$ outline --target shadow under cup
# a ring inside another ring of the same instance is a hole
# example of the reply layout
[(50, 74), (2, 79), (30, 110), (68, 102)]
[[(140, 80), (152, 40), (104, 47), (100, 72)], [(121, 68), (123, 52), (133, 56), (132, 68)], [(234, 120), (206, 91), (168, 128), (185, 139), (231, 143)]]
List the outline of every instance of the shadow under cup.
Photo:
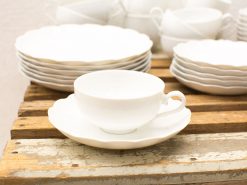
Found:
[(126, 70), (104, 70), (90, 73), (77, 78), (74, 84), (75, 94), (76, 99), (81, 111), (82, 115), (86, 117), (89, 121), (98, 127), (109, 133), (119, 134), (123, 134), (131, 132), (149, 122), (156, 117), (162, 103), (164, 95), (163, 93), (165, 86), (164, 82), (157, 77), (146, 73)]

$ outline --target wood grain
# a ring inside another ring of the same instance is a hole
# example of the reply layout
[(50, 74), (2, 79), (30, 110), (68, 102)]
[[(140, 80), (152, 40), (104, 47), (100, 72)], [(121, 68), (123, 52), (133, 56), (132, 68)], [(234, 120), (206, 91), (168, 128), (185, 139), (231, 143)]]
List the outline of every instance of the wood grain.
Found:
[(165, 184), (188, 184), (197, 183), (222, 184), (221, 182), (233, 181), (247, 183), (247, 132), (243, 133), (234, 133), (183, 135), (179, 135), (163, 143), (142, 149), (134, 150), (109, 150), (99, 149), (83, 145), (72, 141), (68, 139), (33, 139), (11, 140), (7, 146), (6, 150), (0, 165), (0, 181), (2, 184), (21, 185), (39, 184), (58, 185), (74, 184), (78, 185), (89, 184)]
[(143, 149), (133, 150), (104, 150), (82, 145), (67, 139), (49, 123), (47, 116), (47, 109), (58, 99), (67, 97), (68, 93), (51, 90), (32, 83), (27, 90), (24, 98), (24, 102), (20, 106), (18, 119), (15, 122), (11, 131), (12, 138), (7, 145), (3, 158), (0, 162), (0, 185), (54, 185), (113, 184), (120, 184), (136, 185), (140, 184), (195, 185), (247, 185), (247, 96), (216, 96), (203, 94), (197, 91), (190, 89), (179, 83), (176, 80), (170, 73), (168, 68), (171, 62), (168, 60), (153, 60), (150, 73), (159, 77), (166, 82), (166, 93), (175, 90), (181, 91), (186, 95), (187, 103), (187, 107), (192, 110), (192, 118), (191, 122), (180, 134), (169, 140), (160, 144)]
[(177, 80), (173, 76), (169, 70), (170, 69), (157, 69), (153, 68), (148, 72), (151, 74), (157, 76), (163, 80), (163, 81), (168, 82), (176, 82)]
[[(244, 96), (216, 96), (199, 94), (197, 95), (186, 95), (187, 103), (187, 107), (190, 108), (193, 112), (220, 111), (242, 110), (247, 110), (247, 96), (243, 95)], [(21, 117), (32, 116), (43, 116), (47, 115), (47, 111), (49, 107), (53, 105), (54, 101), (55, 100), (38, 100), (34, 101), (27, 101), (22, 103), (20, 107), (18, 115)]]
[(171, 64), (171, 60), (169, 59), (159, 59), (161, 60), (156, 59), (158, 60), (153, 60), (152, 62), (152, 66), (153, 70), (155, 68), (169, 68), (170, 64)]
[[(67, 97), (70, 93), (57, 91), (49, 89), (45, 87), (43, 87), (34, 83), (32, 83), (27, 89), (24, 97), (24, 101), (44, 100), (56, 100), (58, 99)], [(170, 82), (166, 83), (165, 91), (168, 92), (176, 90), (182, 91), (185, 94), (199, 94), (200, 92), (193, 90), (177, 82)]]
[[(181, 132), (184, 134), (209, 133), (235, 132), (242, 132), (247, 131), (247, 111), (221, 111), (217, 112), (196, 112), (192, 114), (192, 118), (191, 123)], [(13, 126), (11, 130), (11, 139), (24, 139), (47, 138), (64, 138), (66, 137), (53, 127), (48, 120), (47, 116), (37, 116), (33, 117), (20, 117), (15, 121)]]
[(42, 100), (50, 100), (48, 99), (54, 100), (67, 97), (69, 94), (69, 93), (58, 91), (53, 90), (36, 84), (35, 83), (31, 83), (33, 84), (29, 85), (25, 93), (24, 97), (24, 101)]

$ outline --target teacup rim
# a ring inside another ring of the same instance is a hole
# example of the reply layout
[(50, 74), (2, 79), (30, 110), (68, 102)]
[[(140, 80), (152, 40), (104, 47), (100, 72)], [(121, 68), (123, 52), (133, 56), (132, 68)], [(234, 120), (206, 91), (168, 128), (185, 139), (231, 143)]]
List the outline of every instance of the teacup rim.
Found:
[[(76, 94), (78, 93), (88, 97), (100, 100), (115, 101), (122, 101), (135, 100), (139, 100), (154, 96), (161, 93), (161, 92), (164, 93), (165, 87), (165, 82), (161, 79), (160, 78), (148, 73), (139, 71), (125, 70), (112, 69), (110, 70), (101, 70), (89, 73), (82, 75), (75, 80), (74, 83), (74, 93)], [(93, 75), (97, 73), (112, 72), (117, 72), (115, 71), (123, 72), (134, 73), (138, 73), (145, 76), (149, 78), (152, 78), (158, 81), (159, 81), (160, 85), (159, 91), (157, 90), (150, 93), (147, 93), (144, 95), (136, 97), (120, 97), (122, 98), (116, 97), (107, 97), (100, 95), (93, 95), (89, 93), (85, 92), (82, 92), (79, 87), (80, 82), (79, 81), (83, 78)]]
[[(211, 8), (203, 7), (186, 7), (188, 8), (184, 8), (171, 11), (172, 10), (168, 10), (164, 13), (170, 12), (180, 20), (187, 24), (205, 23), (211, 22), (216, 20), (221, 19), (219, 18), (223, 16), (223, 13), (219, 10)], [(190, 21), (188, 22), (182, 19), (179, 19), (181, 18), (177, 16), (177, 13), (180, 12), (190, 11), (191, 10), (205, 10), (217, 13), (218, 15), (217, 19), (216, 18), (208, 20), (202, 21)]]

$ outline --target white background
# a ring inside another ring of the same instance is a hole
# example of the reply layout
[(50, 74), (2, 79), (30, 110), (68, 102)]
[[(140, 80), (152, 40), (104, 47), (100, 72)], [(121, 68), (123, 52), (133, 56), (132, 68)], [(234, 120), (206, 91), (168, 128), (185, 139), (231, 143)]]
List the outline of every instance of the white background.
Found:
[[(48, 8), (46, 4), (53, 0), (0, 0), (0, 88), (1, 86), (0, 95), (0, 157), (3, 148), (9, 136), (9, 131), (16, 117), (18, 108), (21, 101), (22, 101), (24, 92), (29, 82), (18, 73), (17, 64), (17, 59), (16, 59), (14, 46), (15, 38), (19, 35), (30, 29), (36, 28), (51, 23), (50, 19), (45, 15), (50, 14), (49, 6)], [(231, 9), (231, 13), (237, 16), (237, 10), (240, 8), (247, 7), (247, 0), (233, 0), (233, 5)]]

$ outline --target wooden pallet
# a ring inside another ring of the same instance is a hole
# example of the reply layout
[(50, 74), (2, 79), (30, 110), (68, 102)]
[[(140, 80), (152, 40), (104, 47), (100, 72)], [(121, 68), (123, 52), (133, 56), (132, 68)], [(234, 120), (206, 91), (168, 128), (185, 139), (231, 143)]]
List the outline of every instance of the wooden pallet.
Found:
[(35, 84), (31, 84), (28, 88), (25, 95), (24, 100), (19, 109), (19, 115), (13, 125), (11, 132), (11, 138), (6, 147), (3, 158), (0, 162), (0, 185), (33, 185), (39, 184), (57, 185), (110, 184), (185, 184), (208, 185), (247, 185), (247, 95), (239, 96), (215, 96), (204, 94), (190, 89), (178, 83), (174, 77), (170, 74), (169, 69), (170, 61), (166, 60), (155, 60), (152, 64), (151, 74), (158, 76), (166, 82), (166, 92), (174, 90), (179, 90), (186, 94), (187, 101), (187, 105), (192, 111), (192, 121), (180, 134), (169, 140), (160, 144), (142, 149), (132, 150), (107, 150), (99, 149), (79, 144), (66, 138), (49, 123), (47, 116), (47, 109), (53, 104), (55, 100), (68, 96), (68, 93), (61, 92), (50, 90)]

